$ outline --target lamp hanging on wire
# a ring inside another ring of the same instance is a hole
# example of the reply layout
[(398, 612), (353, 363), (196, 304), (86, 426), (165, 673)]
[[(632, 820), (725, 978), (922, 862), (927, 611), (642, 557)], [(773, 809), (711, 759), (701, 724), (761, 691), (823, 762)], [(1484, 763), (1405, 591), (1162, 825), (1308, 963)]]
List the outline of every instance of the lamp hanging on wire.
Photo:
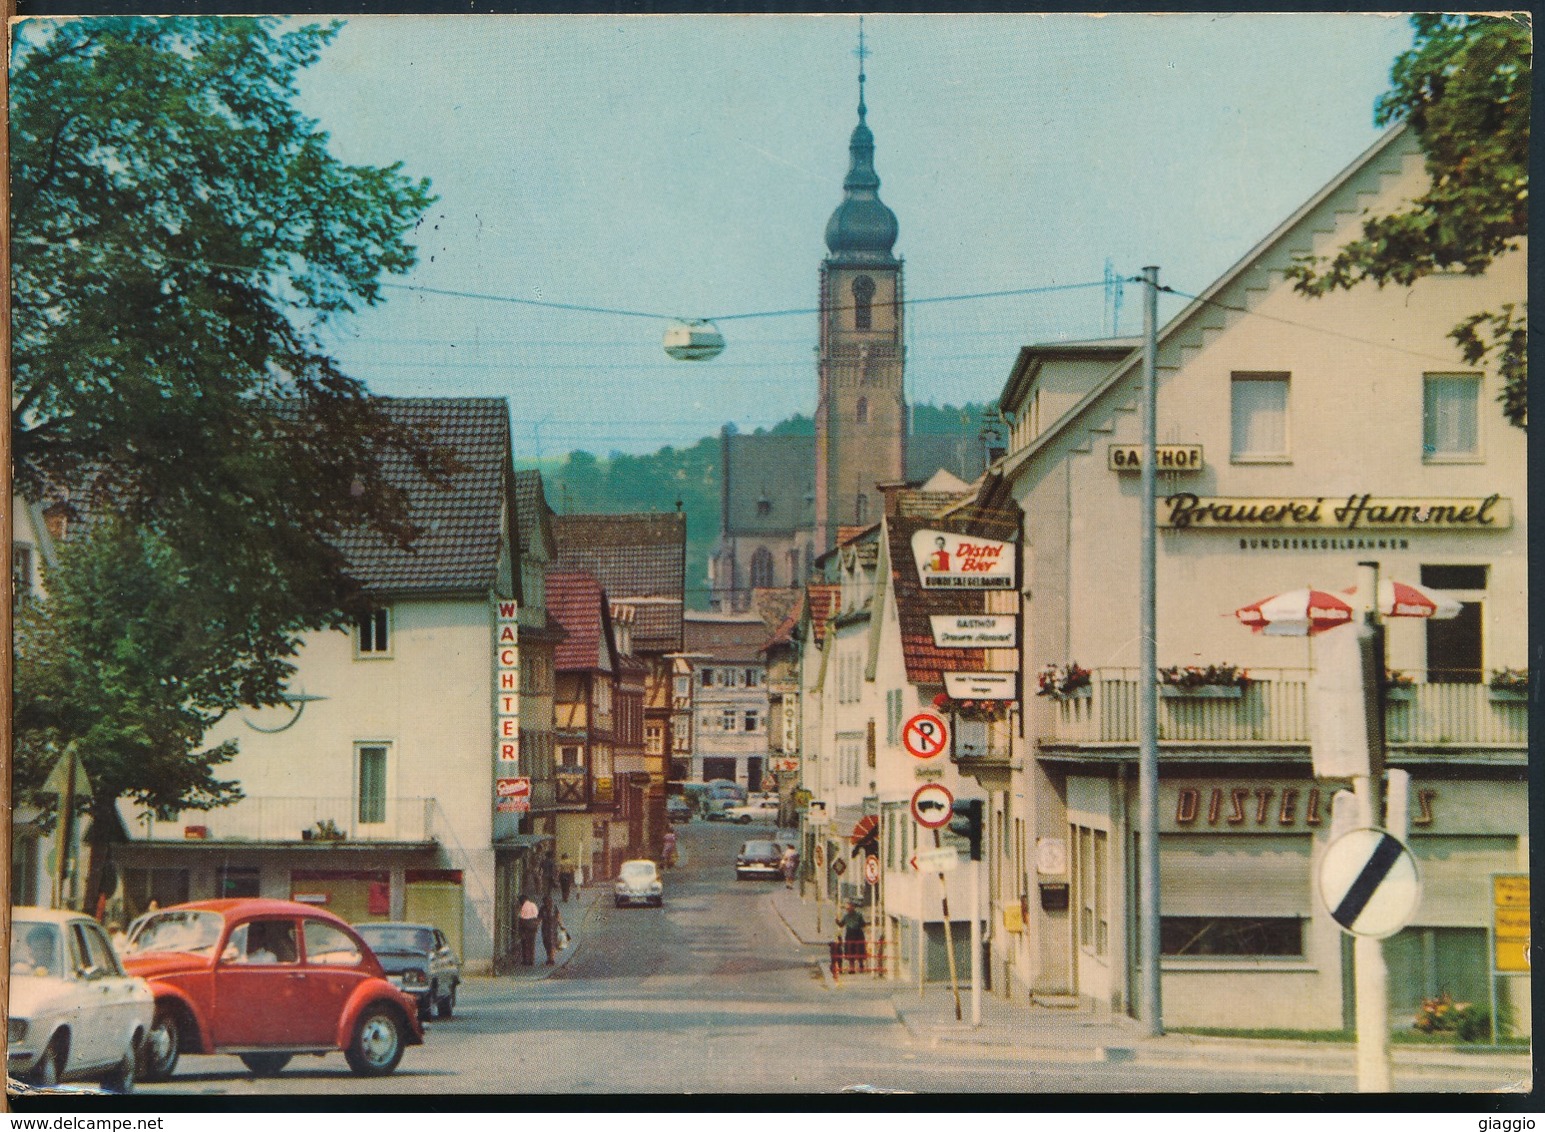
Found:
[(666, 354), (677, 360), (696, 361), (712, 359), (720, 354), (725, 346), (725, 339), (711, 320), (677, 320), (668, 327), (664, 336), (663, 344)]

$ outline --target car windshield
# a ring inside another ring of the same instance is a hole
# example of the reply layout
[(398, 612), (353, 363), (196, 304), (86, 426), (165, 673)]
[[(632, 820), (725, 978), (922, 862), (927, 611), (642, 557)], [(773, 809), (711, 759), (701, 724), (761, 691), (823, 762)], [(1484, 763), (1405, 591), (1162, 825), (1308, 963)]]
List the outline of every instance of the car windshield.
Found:
[(32, 921), (13, 921), (11, 929), (10, 951), (13, 974), (29, 974), (60, 975), (63, 969), (59, 959), (60, 934), (55, 924)]
[(219, 939), (224, 922), (220, 914), (204, 911), (168, 910), (155, 913), (140, 920), (127, 947), (127, 954), (167, 951), (198, 953), (212, 950)]
[(777, 843), (765, 840), (756, 840), (745, 842), (740, 852), (744, 856), (759, 856), (778, 855), (781, 851)]
[(651, 880), (655, 878), (656, 870), (653, 861), (628, 861), (621, 866), (620, 877), (626, 880)]
[(428, 929), (411, 927), (362, 924), (355, 926), (358, 933), (376, 951), (406, 951), (427, 952), (432, 950), (432, 935)]

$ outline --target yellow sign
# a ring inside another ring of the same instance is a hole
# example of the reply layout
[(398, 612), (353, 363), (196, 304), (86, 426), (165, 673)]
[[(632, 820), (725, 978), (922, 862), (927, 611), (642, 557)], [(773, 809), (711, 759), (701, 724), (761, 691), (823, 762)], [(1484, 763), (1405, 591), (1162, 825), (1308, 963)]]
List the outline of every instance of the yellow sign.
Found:
[(1007, 903), (1002, 906), (1003, 922), (1005, 930), (1012, 933), (1022, 932), (1024, 928), (1024, 923), (1021, 906), (1017, 903)]
[(1500, 973), (1526, 973), (1531, 970), (1529, 952), (1531, 933), (1529, 901), (1530, 877), (1526, 874), (1502, 875), (1492, 876), (1494, 915), (1493, 932), (1495, 969)]

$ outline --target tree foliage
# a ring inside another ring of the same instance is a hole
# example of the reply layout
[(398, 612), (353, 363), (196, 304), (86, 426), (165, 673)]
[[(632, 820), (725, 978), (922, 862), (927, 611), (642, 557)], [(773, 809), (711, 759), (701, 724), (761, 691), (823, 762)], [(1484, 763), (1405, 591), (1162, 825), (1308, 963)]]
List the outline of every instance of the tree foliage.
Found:
[[(1526, 21), (1509, 17), (1425, 13), (1412, 16), (1415, 44), (1394, 61), (1390, 89), (1378, 100), (1375, 116), (1379, 125), (1405, 120), (1423, 145), (1430, 182), (1428, 190), (1401, 211), (1365, 219), (1362, 235), (1328, 258), (1305, 257), (1288, 272), (1302, 293), (1320, 295), (1369, 280), (1406, 286), (1434, 272), (1483, 273), (1497, 257), (1519, 248), (1528, 231), (1528, 181), (1531, 66), (1531, 32)], [(1450, 333), (1469, 364), (1494, 364), (1503, 378), (1502, 404), (1505, 417), (1520, 428), (1526, 425), (1527, 375), (1525, 341), (1527, 312), (1521, 301), (1467, 318)]]
[(335, 545), (338, 533), (365, 527), (406, 545), (415, 535), (403, 493), (384, 474), (385, 461), (405, 457), (434, 480), (453, 470), (448, 456), (383, 412), (362, 383), (340, 371), (319, 339), (325, 322), (381, 299), (381, 276), (408, 271), (416, 257), (408, 237), (434, 199), (428, 184), (393, 167), (350, 166), (330, 155), (328, 134), (294, 106), (297, 74), (316, 60), (339, 26), (290, 28), (275, 19), (113, 18), (21, 22), (15, 31), (11, 86), (13, 385), (12, 443), (18, 489), (35, 500), (67, 499), (86, 534), (48, 578), (47, 625), (31, 624), (17, 641), (17, 744), (36, 753), (73, 738), (96, 773), (98, 806), (126, 793), (162, 805), (204, 806), (231, 798), (234, 787), (211, 776), (228, 751), (200, 752), (203, 730), (238, 703), (278, 704), (301, 631), (343, 623), (365, 598)]

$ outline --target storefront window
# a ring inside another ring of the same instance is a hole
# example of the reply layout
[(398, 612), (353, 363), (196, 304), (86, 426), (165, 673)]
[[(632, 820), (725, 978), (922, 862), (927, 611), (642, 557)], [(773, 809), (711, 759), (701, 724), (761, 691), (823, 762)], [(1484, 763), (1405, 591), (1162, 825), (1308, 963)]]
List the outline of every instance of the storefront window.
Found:
[(1161, 952), (1167, 956), (1303, 956), (1303, 921), (1296, 917), (1161, 917)]

